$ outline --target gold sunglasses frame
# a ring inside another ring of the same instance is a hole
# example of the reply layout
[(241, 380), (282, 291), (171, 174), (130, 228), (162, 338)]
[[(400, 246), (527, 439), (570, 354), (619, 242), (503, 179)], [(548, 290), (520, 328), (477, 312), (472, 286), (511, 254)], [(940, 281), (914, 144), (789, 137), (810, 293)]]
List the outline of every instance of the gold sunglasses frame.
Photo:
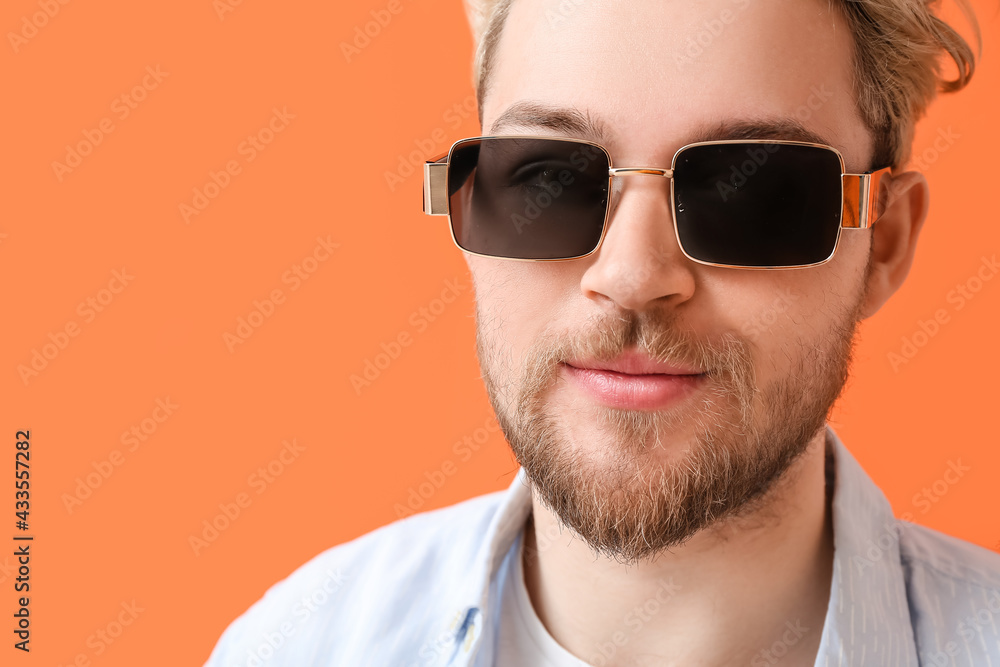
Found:
[[(772, 270), (806, 268), (825, 264), (833, 258), (839, 245), (843, 229), (868, 229), (879, 219), (887, 203), (882, 180), (890, 174), (891, 166), (858, 174), (845, 172), (846, 166), (842, 155), (836, 148), (824, 144), (787, 140), (725, 140), (694, 142), (681, 147), (673, 155), (670, 169), (651, 167), (614, 167), (610, 152), (598, 143), (583, 139), (542, 135), (491, 135), (463, 139), (453, 143), (448, 152), (424, 163), (423, 208), (426, 215), (448, 217), (450, 234), (453, 242), (461, 251), (477, 256), (516, 261), (546, 262), (575, 260), (590, 256), (600, 249), (609, 226), (612, 208), (612, 196), (615, 176), (652, 175), (670, 178), (670, 206), (673, 229), (678, 246), (688, 259), (699, 264), (726, 268)], [(809, 146), (831, 151), (837, 156), (841, 166), (841, 193), (843, 205), (835, 243), (829, 256), (819, 262), (789, 266), (755, 266), (713, 263), (697, 259), (689, 255), (681, 242), (677, 228), (673, 173), (679, 156), (686, 150), (694, 147), (720, 144), (776, 144)], [(481, 254), (462, 248), (456, 240), (448, 193), (448, 171), (455, 148), (462, 144), (494, 138), (527, 139), (548, 139), (591, 146), (600, 150), (607, 158), (609, 167), (608, 198), (601, 235), (594, 249), (585, 254), (566, 258), (520, 258)]]

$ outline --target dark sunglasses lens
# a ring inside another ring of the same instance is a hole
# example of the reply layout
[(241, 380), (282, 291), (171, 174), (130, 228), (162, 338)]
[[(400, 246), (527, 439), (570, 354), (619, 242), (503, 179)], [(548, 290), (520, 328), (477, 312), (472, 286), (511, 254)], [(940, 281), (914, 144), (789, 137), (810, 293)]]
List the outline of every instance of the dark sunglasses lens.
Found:
[(835, 152), (821, 147), (771, 143), (735, 143), (694, 146), (684, 150), (677, 158), (673, 178), (678, 238), (686, 253), (695, 259), (716, 264), (748, 266), (794, 266), (818, 263), (830, 257), (838, 237), (843, 206), (841, 161)]
[(607, 209), (609, 159), (605, 151), (590, 144), (557, 139), (494, 137), (461, 142), (451, 151), (448, 180), (449, 203), (452, 229), (457, 244), (466, 251), (490, 256), (525, 259), (563, 259), (583, 256), (593, 251), (601, 238)]

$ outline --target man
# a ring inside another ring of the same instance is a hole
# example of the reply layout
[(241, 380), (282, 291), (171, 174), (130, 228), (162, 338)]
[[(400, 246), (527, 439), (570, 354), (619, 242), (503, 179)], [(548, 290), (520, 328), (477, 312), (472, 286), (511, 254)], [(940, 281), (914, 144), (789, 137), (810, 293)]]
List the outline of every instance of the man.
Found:
[(477, 40), (476, 81), (484, 138), (461, 142), (425, 170), (425, 212), (448, 215), (453, 240), (464, 252), (475, 285), (478, 354), (490, 400), (521, 468), (510, 489), (395, 522), (320, 555), (275, 586), (224, 633), (208, 665), (685, 665), (1000, 665), (1000, 555), (894, 517), (886, 499), (825, 422), (847, 378), (856, 324), (877, 312), (904, 282), (929, 205), (924, 176), (904, 169), (914, 128), (939, 84), (935, 59), (944, 50), (959, 64), (959, 78), (942, 86), (957, 91), (972, 75), (972, 49), (919, 0), (710, 0), (695, 3), (622, 0), (487, 0), (467, 7)]

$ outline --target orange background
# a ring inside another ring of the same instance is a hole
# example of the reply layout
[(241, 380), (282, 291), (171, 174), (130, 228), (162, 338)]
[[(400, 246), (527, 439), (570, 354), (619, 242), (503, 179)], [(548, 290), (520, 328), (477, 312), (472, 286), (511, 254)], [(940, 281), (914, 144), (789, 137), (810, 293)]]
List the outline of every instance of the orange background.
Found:
[[(471, 42), (460, 4), (402, 1), (402, 10), (349, 63), (340, 46), (389, 2), (316, 3), (244, 1), (223, 13), (211, 0), (147, 3), (109, 0), (67, 3), (15, 51), (8, 36), (40, 9), (39, 0), (6, 0), (1, 13), (5, 140), (0, 255), (4, 323), (0, 365), (0, 426), (5, 478), (13, 474), (15, 430), (31, 429), (32, 653), (13, 651), (9, 626), (15, 603), (11, 556), (0, 556), (3, 664), (69, 665), (82, 653), (95, 665), (202, 664), (224, 628), (271, 585), (317, 553), (396, 519), (412, 491), (450, 461), (457, 469), (418, 509), (436, 508), (509, 485), (517, 465), (497, 433), (467, 460), (452, 446), (492, 422), (475, 357), (472, 286), (443, 219), (422, 216), (419, 172), (391, 188), (385, 179), (411, 151), (442, 153), (453, 141), (479, 132), (470, 101)], [(967, 92), (940, 98), (920, 127), (914, 154), (930, 148), (941, 129), (959, 137), (927, 166), (933, 205), (909, 280), (893, 300), (864, 326), (854, 375), (833, 424), (847, 444), (900, 513), (912, 512), (918, 522), (990, 548), (1000, 542), (1000, 452), (996, 429), (1000, 279), (989, 282), (959, 311), (946, 299), (950, 289), (974, 276), (982, 258), (1000, 251), (996, 177), (1000, 69), (992, 57), (999, 27), (994, 3), (978, 2), (987, 55)], [(951, 317), (907, 364), (893, 370), (887, 357), (942, 307)], [(359, 394), (349, 380), (403, 332), (412, 342)], [(224, 336), (276, 289), (284, 300), (246, 340), (229, 348)], [(972, 469), (924, 514), (912, 499), (958, 460)], [(189, 540), (239, 497), (250, 502), (226, 528), (196, 552)], [(57, 175), (52, 166), (103, 123), (113, 128), (73, 170)], [(251, 161), (245, 140), (268, 126), (275, 108), (294, 114)], [(133, 600), (143, 611), (109, 646), (95, 639)], [(303, 449), (269, 483), (253, 476), (293, 440)], [(0, 541), (13, 545), (13, 485), (2, 481)], [(211, 179), (226, 183), (189, 222), (180, 212)], [(457, 278), (459, 298), (421, 326), (421, 313)], [(45, 368), (25, 381), (20, 372), (54, 337)], [(67, 507), (80, 482), (109, 467), (89, 496)], [(326, 261), (307, 262), (320, 236), (340, 245)], [(121, 435), (145, 422), (148, 436), (131, 452)], [(145, 80), (126, 116), (120, 100)], [(179, 406), (160, 423), (156, 400)], [(315, 270), (292, 289), (295, 266)], [(89, 298), (106, 301), (99, 312), (79, 307)], [(125, 286), (111, 280), (122, 268), (133, 277)], [(80, 327), (73, 338), (58, 335), (71, 322)], [(235, 159), (239, 173), (218, 176)], [(146, 76), (159, 65), (161, 81)]]

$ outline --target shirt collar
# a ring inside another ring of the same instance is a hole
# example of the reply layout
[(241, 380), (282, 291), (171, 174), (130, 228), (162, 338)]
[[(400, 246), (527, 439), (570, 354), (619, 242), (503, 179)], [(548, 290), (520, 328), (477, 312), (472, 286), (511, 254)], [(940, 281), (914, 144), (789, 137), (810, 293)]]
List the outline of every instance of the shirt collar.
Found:
[[(497, 574), (504, 559), (509, 553), (532, 510), (532, 500), (530, 486), (524, 467), (519, 467), (515, 477), (502, 497), (501, 501), (489, 524), (484, 538), (478, 549), (469, 579), (458, 609), (451, 622), (454, 649), (447, 664), (468, 665), (475, 657), (482, 642), (482, 636), (492, 618), (484, 618), (484, 610), (487, 615), (493, 610), (499, 611), (499, 590), (496, 584)], [(494, 599), (489, 599), (492, 591)]]
[[(835, 550), (831, 591), (816, 666), (871, 664), (917, 667), (918, 662), (898, 542), (900, 528), (887, 498), (827, 424), (826, 429), (826, 448), (833, 454), (835, 472), (832, 511)], [(496, 574), (532, 511), (531, 492), (525, 470), (521, 467), (504, 494), (480, 546), (463, 598), (452, 622), (455, 650), (451, 657), (464, 656), (460, 664), (469, 664), (482, 642), (483, 633), (494, 625), (494, 619), (483, 616), (499, 612), (499, 590), (496, 586)]]
[(844, 665), (867, 664), (919, 666), (898, 541), (901, 526), (894, 516), (888, 499), (844, 445), (831, 427), (826, 425), (827, 444), (834, 452), (836, 475), (832, 509), (835, 550), (831, 593), (816, 665)]

